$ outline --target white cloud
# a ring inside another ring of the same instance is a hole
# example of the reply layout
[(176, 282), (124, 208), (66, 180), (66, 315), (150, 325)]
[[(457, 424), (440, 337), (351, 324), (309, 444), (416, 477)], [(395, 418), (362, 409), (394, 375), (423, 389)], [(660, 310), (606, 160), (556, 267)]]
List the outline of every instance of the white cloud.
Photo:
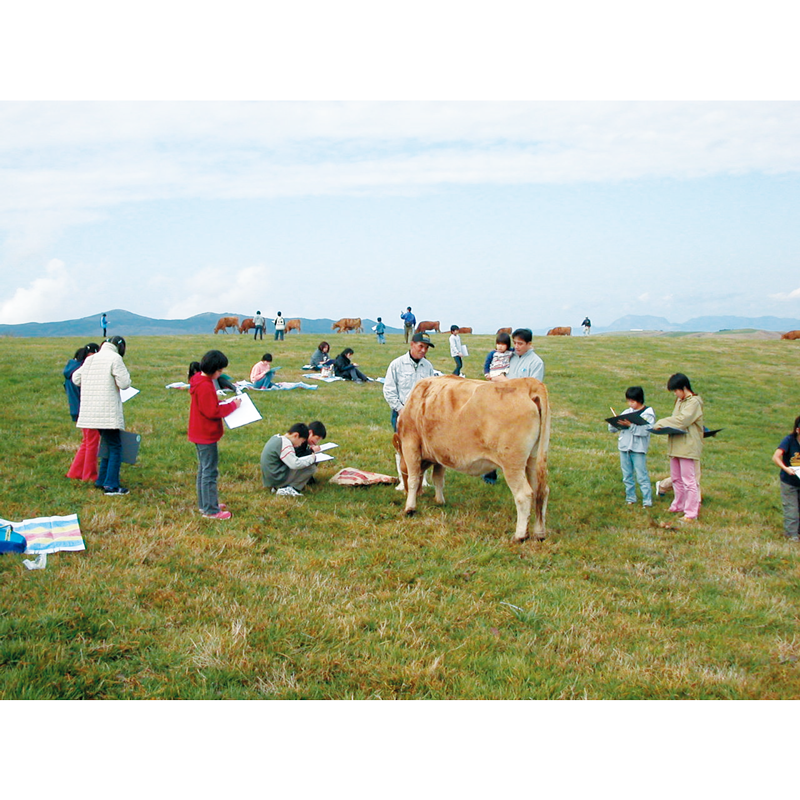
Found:
[(32, 321), (48, 321), (63, 308), (64, 298), (74, 292), (75, 288), (64, 263), (54, 258), (46, 266), (46, 276), (34, 279), (27, 287), (19, 287), (10, 299), (0, 304), (0, 324), (16, 324)]
[(776, 300), (781, 301), (785, 301), (800, 300), (800, 288), (799, 288), (787, 293), (777, 293), (769, 295), (770, 298)]
[(223, 267), (209, 267), (190, 277), (186, 278), (178, 293), (185, 292), (185, 296), (173, 303), (166, 312), (166, 318), (181, 319), (210, 311), (219, 312), (248, 313), (252, 314), (259, 310), (265, 315), (270, 315), (281, 308), (275, 308), (275, 299), (270, 297), (270, 290), (273, 282), (269, 268), (263, 265), (254, 265), (234, 272)]

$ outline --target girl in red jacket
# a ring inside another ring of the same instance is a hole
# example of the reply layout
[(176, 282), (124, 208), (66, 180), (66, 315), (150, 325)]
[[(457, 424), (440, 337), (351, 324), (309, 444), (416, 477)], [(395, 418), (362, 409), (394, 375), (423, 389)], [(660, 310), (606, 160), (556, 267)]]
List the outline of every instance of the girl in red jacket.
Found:
[(215, 519), (228, 519), (233, 515), (218, 500), (218, 454), (217, 443), (224, 433), (222, 419), (241, 405), (241, 399), (237, 396), (231, 401), (220, 403), (215, 389), (214, 380), (219, 378), (228, 363), (227, 357), (219, 350), (209, 350), (200, 361), (200, 370), (190, 378), (190, 405), (188, 439), (196, 445), (198, 459), (197, 490), (199, 508), (204, 517)]

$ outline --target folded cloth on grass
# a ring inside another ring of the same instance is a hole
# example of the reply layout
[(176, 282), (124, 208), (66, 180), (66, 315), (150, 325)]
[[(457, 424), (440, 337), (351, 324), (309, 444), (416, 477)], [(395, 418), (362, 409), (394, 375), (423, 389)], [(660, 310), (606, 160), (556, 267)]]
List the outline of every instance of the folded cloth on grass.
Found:
[(351, 486), (364, 486), (382, 484), (392, 484), (398, 481), (397, 477), (378, 473), (365, 471), (353, 468), (343, 468), (328, 480), (329, 482), (340, 485)]
[(43, 553), (49, 554), (61, 551), (81, 551), (86, 549), (80, 530), (77, 514), (63, 516), (53, 516), (28, 519), (21, 522), (13, 522), (0, 518), (0, 526), (10, 525), (15, 533), (21, 534), (26, 540), (27, 546), (24, 552), (36, 554)]
[(190, 384), (183, 382), (175, 382), (166, 385), (165, 388), (170, 389), (190, 389)]
[(311, 374), (304, 377), (322, 381), (327, 382), (344, 381), (344, 378), (335, 376), (325, 377), (320, 374)]

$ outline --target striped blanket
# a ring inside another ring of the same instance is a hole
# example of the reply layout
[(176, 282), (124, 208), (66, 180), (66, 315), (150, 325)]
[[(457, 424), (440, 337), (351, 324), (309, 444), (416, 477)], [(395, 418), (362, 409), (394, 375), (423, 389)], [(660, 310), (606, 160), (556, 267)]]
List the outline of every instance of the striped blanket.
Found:
[(43, 517), (14, 522), (0, 518), (0, 525), (10, 525), (15, 532), (24, 536), (27, 542), (25, 553), (32, 554), (44, 553), (48, 554), (63, 551), (80, 551), (85, 550), (85, 545), (81, 534), (77, 514), (72, 515)]

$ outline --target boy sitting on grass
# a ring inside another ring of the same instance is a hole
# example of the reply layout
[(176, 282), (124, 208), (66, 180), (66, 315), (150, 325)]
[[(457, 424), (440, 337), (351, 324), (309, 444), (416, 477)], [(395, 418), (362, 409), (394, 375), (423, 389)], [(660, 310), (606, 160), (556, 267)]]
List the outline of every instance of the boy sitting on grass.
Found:
[(272, 436), (266, 443), (262, 451), (260, 461), (263, 485), (278, 495), (295, 497), (301, 496), (301, 492), (317, 470), (316, 459), (316, 451), (320, 448), (315, 444), (310, 444), (311, 454), (298, 456), (295, 450), (309, 444), (309, 427), (304, 423), (294, 423), (286, 434)]

